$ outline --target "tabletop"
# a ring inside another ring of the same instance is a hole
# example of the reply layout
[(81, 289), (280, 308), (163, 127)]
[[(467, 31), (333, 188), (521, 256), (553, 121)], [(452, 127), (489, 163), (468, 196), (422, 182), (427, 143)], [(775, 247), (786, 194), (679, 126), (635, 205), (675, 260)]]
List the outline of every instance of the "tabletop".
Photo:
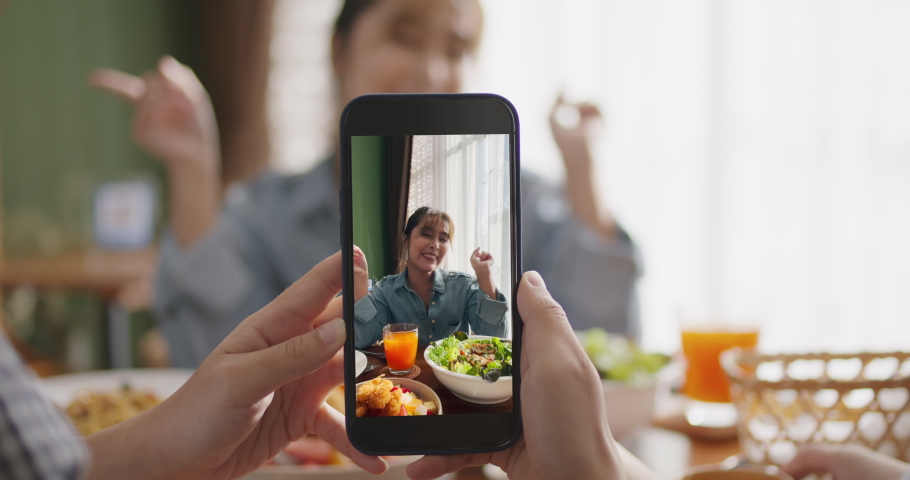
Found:
[[(423, 352), (427, 348), (428, 344), (418, 344), (415, 365), (420, 368), (420, 373), (414, 380), (424, 384), (433, 390), (439, 397), (445, 414), (499, 413), (508, 413), (512, 411), (512, 399), (499, 403), (482, 405), (466, 401), (456, 396), (447, 388), (441, 384), (423, 356)], [(378, 367), (364, 372), (355, 379), (358, 383), (372, 379), (379, 375), (384, 370)], [(383, 360), (368, 355), (368, 363), (386, 365)], [(384, 351), (382, 346), (374, 346), (364, 350), (369, 352), (380, 353)], [(394, 380), (395, 376), (387, 375), (387, 379)]]
[(156, 249), (150, 248), (145, 250), (128, 251), (79, 250), (48, 257), (35, 256), (17, 257), (0, 257), (0, 289), (8, 289), (26, 285), (41, 289), (51, 289), (87, 291), (107, 297), (116, 296), (125, 285), (138, 281), (144, 281), (154, 276), (157, 262)]

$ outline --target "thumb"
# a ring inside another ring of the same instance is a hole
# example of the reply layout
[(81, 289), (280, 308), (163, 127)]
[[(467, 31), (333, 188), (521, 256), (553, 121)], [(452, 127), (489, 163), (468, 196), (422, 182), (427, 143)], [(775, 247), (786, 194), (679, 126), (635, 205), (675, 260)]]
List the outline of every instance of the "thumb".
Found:
[(284, 385), (316, 370), (329, 361), (340, 349), (346, 338), (344, 321), (340, 318), (336, 318), (307, 333), (293, 337), (281, 343), (265, 349), (243, 355), (244, 366), (241, 368), (244, 386), (236, 391), (243, 391), (250, 401), (255, 401), (273, 392)]
[(534, 330), (557, 331), (567, 331), (571, 334), (571, 328), (564, 310), (551, 296), (542, 277), (535, 271), (528, 271), (523, 276), (520, 282), (517, 297), (517, 305), (522, 318), (526, 325)]

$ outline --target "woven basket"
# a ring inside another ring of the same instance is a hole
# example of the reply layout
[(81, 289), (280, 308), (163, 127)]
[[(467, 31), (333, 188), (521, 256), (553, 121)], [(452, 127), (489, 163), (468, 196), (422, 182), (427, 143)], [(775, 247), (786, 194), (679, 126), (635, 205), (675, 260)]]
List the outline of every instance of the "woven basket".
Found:
[(736, 348), (723, 353), (720, 359), (731, 385), (731, 397), (739, 415), (739, 436), (744, 456), (752, 463), (781, 465), (787, 463), (802, 445), (812, 442), (848, 443), (859, 444), (905, 461), (910, 460), (910, 353), (864, 353), (852, 354), (762, 355), (755, 351)]

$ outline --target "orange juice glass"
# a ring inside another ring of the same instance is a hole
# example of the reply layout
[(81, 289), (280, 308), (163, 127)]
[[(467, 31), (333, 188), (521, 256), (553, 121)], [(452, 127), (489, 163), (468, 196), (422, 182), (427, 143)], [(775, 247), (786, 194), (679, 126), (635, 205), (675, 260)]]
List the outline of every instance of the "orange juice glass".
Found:
[(414, 365), (416, 358), (418, 339), (418, 325), (411, 323), (397, 323), (386, 325), (383, 329), (383, 342), (387, 364), (392, 374), (399, 375), (407, 374)]
[(687, 361), (687, 366), (684, 392), (690, 399), (707, 402), (729, 403), (731, 400), (729, 390), (729, 385), (719, 360), (721, 352), (735, 347), (754, 348), (758, 342), (759, 330), (744, 328), (740, 329), (719, 327), (715, 328), (703, 328), (683, 329), (682, 334), (682, 348)]

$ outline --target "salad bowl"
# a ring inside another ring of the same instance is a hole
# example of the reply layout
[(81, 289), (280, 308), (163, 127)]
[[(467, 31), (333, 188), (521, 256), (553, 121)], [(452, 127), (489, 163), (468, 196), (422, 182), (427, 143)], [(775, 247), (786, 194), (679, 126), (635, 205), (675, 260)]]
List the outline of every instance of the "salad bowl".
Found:
[[(511, 376), (500, 376), (496, 381), (488, 382), (480, 376), (454, 372), (436, 363), (431, 357), (430, 352), (436, 346), (430, 345), (424, 352), (424, 357), (427, 363), (432, 369), (436, 377), (442, 385), (449, 389), (454, 395), (468, 402), (480, 404), (493, 404), (503, 402), (511, 398), (513, 394), (513, 384)], [(488, 336), (470, 335), (467, 340), (492, 339)]]

